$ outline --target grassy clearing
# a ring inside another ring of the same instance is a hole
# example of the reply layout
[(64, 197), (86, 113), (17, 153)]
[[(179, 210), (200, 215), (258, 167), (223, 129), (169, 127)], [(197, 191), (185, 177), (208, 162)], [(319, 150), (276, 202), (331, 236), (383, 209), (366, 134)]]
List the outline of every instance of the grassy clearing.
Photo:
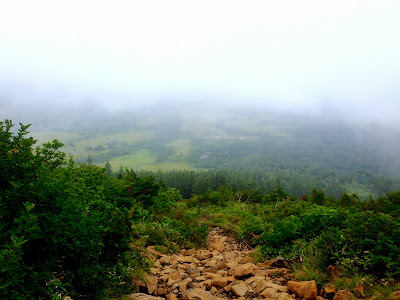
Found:
[(114, 170), (116, 170), (121, 166), (134, 169), (134, 170), (141, 169), (143, 165), (152, 165), (155, 163), (156, 157), (150, 152), (152, 151), (144, 150), (140, 150), (131, 154), (117, 157), (111, 159), (109, 162)]
[(185, 139), (178, 139), (166, 145), (172, 147), (176, 150), (177, 156), (181, 156), (180, 155), (184, 156), (188, 155), (191, 148), (190, 141)]
[(190, 170), (188, 171), (194, 170), (198, 170), (187, 163), (183, 162), (163, 162), (165, 163), (151, 164), (143, 164), (140, 169), (152, 171), (156, 171), (160, 170), (162, 171), (181, 170)]
[(154, 136), (154, 132), (150, 131), (129, 131), (125, 132), (118, 133), (105, 135), (90, 137), (76, 142), (74, 147), (79, 154), (87, 155), (86, 147), (88, 146), (95, 147), (99, 145), (105, 146), (113, 141), (120, 142), (120, 143), (124, 142), (129, 144), (133, 144), (143, 140), (150, 139)]

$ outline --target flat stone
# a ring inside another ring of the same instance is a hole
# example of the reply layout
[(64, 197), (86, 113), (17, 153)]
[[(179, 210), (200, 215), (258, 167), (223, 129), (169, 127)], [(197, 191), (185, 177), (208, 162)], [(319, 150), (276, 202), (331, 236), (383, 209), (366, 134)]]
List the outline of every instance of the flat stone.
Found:
[(247, 285), (243, 282), (239, 283), (232, 286), (232, 291), (236, 296), (241, 297), (245, 295), (249, 289)]
[(277, 297), (279, 292), (276, 289), (272, 288), (267, 288), (258, 296), (264, 297), (262, 298), (266, 298), (275, 299)]
[(182, 295), (182, 299), (185, 300), (217, 300), (221, 298), (219, 298), (211, 294), (213, 293), (206, 291), (205, 291), (199, 288), (192, 288), (194, 289), (189, 289), (183, 292)]

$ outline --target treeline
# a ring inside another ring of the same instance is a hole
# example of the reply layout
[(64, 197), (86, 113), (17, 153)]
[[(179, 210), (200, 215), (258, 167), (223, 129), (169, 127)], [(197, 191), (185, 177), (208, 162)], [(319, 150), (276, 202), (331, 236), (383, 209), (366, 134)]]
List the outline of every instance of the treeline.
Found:
[[(164, 183), (181, 191), (183, 197), (186, 199), (202, 194), (209, 189), (216, 190), (221, 186), (238, 190), (246, 190), (263, 194), (267, 194), (276, 187), (278, 183), (289, 193), (295, 197), (300, 197), (309, 194), (312, 189), (316, 187), (331, 197), (338, 198), (342, 196), (344, 192), (357, 193), (361, 199), (367, 199), (370, 195), (375, 197), (400, 188), (399, 181), (385, 176), (371, 176), (367, 181), (360, 183), (354, 180), (350, 174), (343, 174), (339, 175), (332, 171), (326, 170), (315, 170), (312, 172), (303, 172), (299, 169), (288, 169), (266, 171), (258, 170), (236, 170), (226, 169), (222, 170), (214, 169), (203, 171), (175, 170), (169, 171), (157, 171), (157, 172), (141, 170), (137, 171), (138, 176), (151, 176)], [(113, 176), (125, 173), (122, 167), (118, 171), (112, 172)]]

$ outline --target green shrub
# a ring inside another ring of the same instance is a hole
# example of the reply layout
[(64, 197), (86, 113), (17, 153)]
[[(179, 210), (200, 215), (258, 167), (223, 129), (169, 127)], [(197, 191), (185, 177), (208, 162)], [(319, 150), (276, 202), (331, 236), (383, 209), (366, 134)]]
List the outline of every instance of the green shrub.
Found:
[(360, 268), (364, 271), (381, 275), (382, 276), (392, 276), (400, 273), (400, 223), (398, 219), (386, 214), (370, 212), (360, 212), (352, 215), (344, 222), (346, 242), (339, 258), (340, 262), (348, 267), (353, 267)]
[[(74, 166), (71, 161), (68, 166), (63, 167), (65, 154), (57, 150), (63, 145), (57, 141), (32, 149), (35, 142), (32, 138), (25, 138), (28, 126), (22, 126), (17, 134), (12, 133), (12, 122), (0, 122), (0, 246), (0, 297), (12, 299), (31, 298), (49, 298), (59, 294), (75, 297), (99, 297), (107, 289), (114, 286), (128, 286), (130, 274), (135, 268), (141, 269), (146, 268), (147, 261), (129, 248), (132, 238), (131, 223), (138, 217), (136, 200), (130, 194), (123, 183), (107, 176), (105, 170), (97, 167), (84, 165)], [(136, 184), (134, 190), (141, 190)]]

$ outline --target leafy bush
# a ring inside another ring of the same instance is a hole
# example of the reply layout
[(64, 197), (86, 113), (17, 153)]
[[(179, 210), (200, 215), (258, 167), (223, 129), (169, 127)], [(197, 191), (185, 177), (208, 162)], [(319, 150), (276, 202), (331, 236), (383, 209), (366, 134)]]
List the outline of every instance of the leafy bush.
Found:
[[(142, 269), (146, 267), (146, 262), (141, 256), (130, 249), (132, 238), (131, 224), (138, 217), (136, 200), (130, 194), (123, 183), (107, 176), (105, 170), (97, 167), (84, 165), (74, 166), (71, 161), (67, 167), (61, 167), (65, 162), (65, 154), (57, 150), (63, 145), (56, 140), (34, 149), (35, 140), (26, 137), (28, 126), (22, 126), (17, 134), (13, 134), (11, 130), (13, 125), (11, 121), (0, 122), (0, 262), (0, 297), (7, 297), (12, 299), (29, 298), (48, 298), (58, 294), (67, 294), (73, 297), (101, 296), (106, 288), (129, 282), (129, 275), (136, 268)], [(135, 185), (136, 191), (141, 188)]]
[(379, 274), (384, 277), (400, 274), (400, 223), (398, 219), (386, 214), (376, 213), (368, 211), (353, 214), (344, 222), (346, 242), (339, 258), (341, 263), (348, 267), (355, 267), (371, 273)]
[[(355, 271), (362, 271), (382, 277), (391, 277), (400, 274), (400, 242), (398, 238), (400, 234), (400, 223), (399, 219), (388, 214), (369, 211), (359, 211), (353, 206), (346, 209), (314, 205), (308, 207), (305, 211), (287, 216), (269, 223), (272, 229), (264, 232), (258, 240), (261, 245), (262, 253), (266, 256), (273, 257), (279, 255), (300, 259), (304, 256), (305, 245), (319, 250), (313, 254), (314, 261), (323, 258), (324, 263), (319, 264), (324, 268), (331, 263), (340, 264), (343, 268)], [(293, 205), (293, 201), (288, 201), (288, 205)], [(311, 267), (308, 271), (316, 269)], [(346, 195), (341, 197), (347, 199)]]

